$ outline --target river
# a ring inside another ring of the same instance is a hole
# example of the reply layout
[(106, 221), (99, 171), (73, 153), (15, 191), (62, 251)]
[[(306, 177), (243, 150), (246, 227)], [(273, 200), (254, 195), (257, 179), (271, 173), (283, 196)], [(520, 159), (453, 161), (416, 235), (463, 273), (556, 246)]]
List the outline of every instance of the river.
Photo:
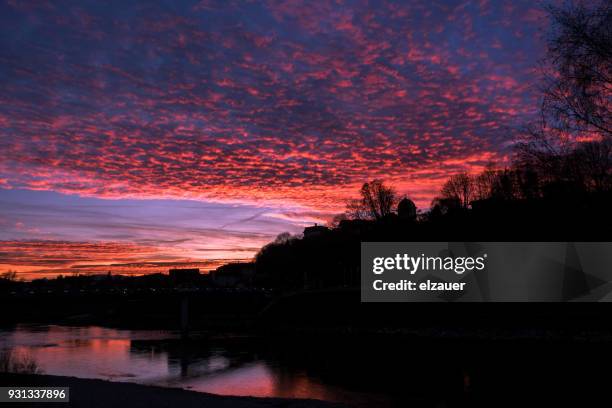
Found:
[(202, 336), (197, 340), (183, 342), (175, 331), (123, 330), (93, 326), (83, 327), (18, 325), (0, 330), (0, 357), (20, 362), (45, 374), (91, 378), (172, 387), (225, 395), (272, 397), (309, 398), (340, 402), (356, 407), (433, 406), (473, 406), (472, 402), (490, 404), (535, 393), (563, 398), (563, 393), (591, 389), (604, 378), (597, 376), (594, 366), (607, 366), (612, 360), (609, 350), (610, 335), (597, 339), (589, 334), (552, 341), (541, 333), (536, 336), (529, 333), (521, 338), (501, 337), (493, 341), (489, 335), (467, 341), (445, 334), (420, 339), (391, 335), (368, 337), (352, 335), (338, 337), (323, 334), (313, 337), (293, 336), (272, 339), (242, 336)]

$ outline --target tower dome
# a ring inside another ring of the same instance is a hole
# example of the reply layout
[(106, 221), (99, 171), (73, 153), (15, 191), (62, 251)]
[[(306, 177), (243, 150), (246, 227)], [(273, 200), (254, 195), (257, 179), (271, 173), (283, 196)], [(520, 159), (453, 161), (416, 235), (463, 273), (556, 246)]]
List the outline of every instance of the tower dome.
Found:
[(398, 204), (397, 212), (399, 217), (403, 219), (414, 220), (416, 217), (417, 210), (414, 202), (406, 197), (404, 197)]

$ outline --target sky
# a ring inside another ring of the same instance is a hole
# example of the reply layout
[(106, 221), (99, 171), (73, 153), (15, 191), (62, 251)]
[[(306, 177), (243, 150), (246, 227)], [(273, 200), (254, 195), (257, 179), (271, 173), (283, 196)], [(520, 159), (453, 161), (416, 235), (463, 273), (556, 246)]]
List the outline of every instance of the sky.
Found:
[(206, 271), (230, 260), (249, 259), (280, 232), (299, 233), (305, 226), (324, 222), (343, 210), (347, 199), (355, 196), (362, 183), (379, 177), (415, 201), (420, 208), (426, 209), (445, 179), (460, 171), (477, 172), (489, 163), (501, 166), (508, 161), (518, 128), (535, 114), (538, 104), (536, 67), (543, 56), (547, 19), (540, 3), (529, 1), (314, 1), (153, 1), (10, 1), (0, 1), (0, 271), (17, 270), (24, 279), (70, 273), (140, 273), (166, 271), (170, 265), (195, 265)]

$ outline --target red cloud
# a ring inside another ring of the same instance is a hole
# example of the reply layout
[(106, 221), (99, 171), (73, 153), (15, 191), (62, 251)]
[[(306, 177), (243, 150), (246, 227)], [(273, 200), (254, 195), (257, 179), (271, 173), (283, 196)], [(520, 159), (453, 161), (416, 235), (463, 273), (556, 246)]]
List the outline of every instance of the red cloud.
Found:
[(191, 9), (157, 7), (153, 2), (146, 9), (127, 1), (122, 14), (98, 14), (84, 6), (75, 14), (66, 14), (50, 5), (14, 5), (12, 18), (2, 18), (1, 31), (10, 47), (0, 50), (4, 75), (0, 112), (1, 141), (0, 178), (1, 187), (48, 190), (104, 197), (167, 197), (235, 201), (293, 202), (322, 211), (338, 211), (362, 182), (378, 176), (399, 183), (425, 207), (444, 178), (453, 172), (478, 169), (490, 160), (502, 161), (514, 127), (533, 111), (534, 99), (526, 86), (542, 47), (536, 34), (540, 20), (527, 1), (433, 6), (428, 2), (337, 5), (333, 2), (269, 1), (257, 5), (210, 1)]

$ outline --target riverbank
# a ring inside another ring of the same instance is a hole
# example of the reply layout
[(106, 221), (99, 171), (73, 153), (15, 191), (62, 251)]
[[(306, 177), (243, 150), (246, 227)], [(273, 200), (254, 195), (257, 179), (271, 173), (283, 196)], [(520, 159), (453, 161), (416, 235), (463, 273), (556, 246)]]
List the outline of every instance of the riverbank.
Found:
[(29, 403), (28, 406), (39, 406), (48, 408), (55, 406), (81, 408), (106, 408), (110, 407), (149, 408), (171, 408), (175, 407), (188, 408), (194, 407), (221, 408), (341, 408), (342, 405), (324, 401), (300, 399), (266, 398), (224, 396), (190, 391), (181, 389), (142, 385), (130, 383), (112, 382), (100, 380), (46, 375), (16, 374), (0, 373), (0, 386), (70, 387), (70, 403)]

